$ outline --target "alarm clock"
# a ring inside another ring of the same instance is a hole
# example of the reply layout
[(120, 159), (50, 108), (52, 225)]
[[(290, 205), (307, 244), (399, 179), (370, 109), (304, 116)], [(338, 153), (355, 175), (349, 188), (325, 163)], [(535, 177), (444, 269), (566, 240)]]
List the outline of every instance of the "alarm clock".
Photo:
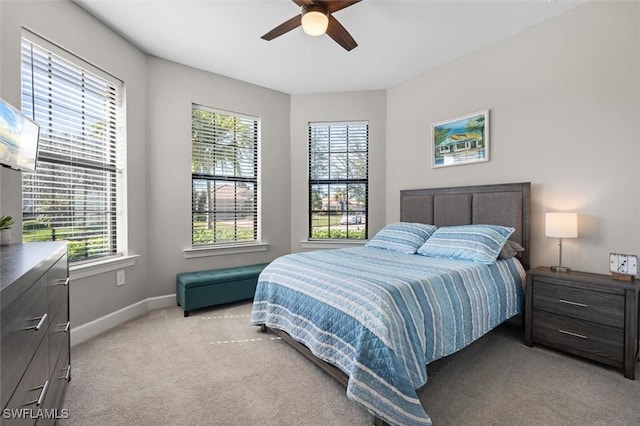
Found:
[(632, 281), (637, 274), (638, 276), (638, 260), (636, 255), (614, 253), (610, 253), (610, 271), (613, 275), (613, 278), (626, 281)]

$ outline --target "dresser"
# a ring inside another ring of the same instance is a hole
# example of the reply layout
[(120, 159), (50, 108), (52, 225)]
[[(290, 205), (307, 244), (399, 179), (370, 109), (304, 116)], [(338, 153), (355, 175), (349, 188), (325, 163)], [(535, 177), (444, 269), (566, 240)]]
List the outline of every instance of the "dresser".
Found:
[(622, 369), (625, 377), (634, 380), (639, 348), (639, 299), (640, 283), (614, 280), (611, 276), (574, 271), (570, 272), (555, 272), (547, 268), (540, 267), (528, 272), (527, 277), (525, 316), (525, 345), (532, 346), (537, 343), (561, 350)]
[(4, 246), (0, 248), (0, 295), (1, 305), (0, 340), (1, 354), (0, 397), (3, 410), (0, 421), (3, 425), (20, 424), (49, 425), (69, 415), (61, 406), (67, 384), (70, 379), (69, 277), (66, 242), (41, 242)]

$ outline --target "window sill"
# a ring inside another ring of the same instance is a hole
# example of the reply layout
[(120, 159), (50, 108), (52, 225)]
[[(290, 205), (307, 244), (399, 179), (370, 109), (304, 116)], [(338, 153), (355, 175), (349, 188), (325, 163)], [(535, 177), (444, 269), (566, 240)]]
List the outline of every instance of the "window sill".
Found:
[(253, 244), (216, 246), (211, 246), (196, 248), (188, 248), (183, 250), (184, 256), (185, 259), (206, 257), (213, 256), (233, 254), (239, 254), (257, 252), (265, 252), (268, 248), (268, 243), (251, 243)]
[(86, 278), (108, 272), (114, 271), (133, 266), (136, 264), (136, 260), (140, 255), (134, 255), (120, 256), (94, 261), (92, 261), (69, 266), (70, 278), (72, 280)]
[(301, 243), (303, 249), (328, 249), (343, 248), (361, 246), (367, 243), (369, 241), (367, 240), (308, 240), (302, 240)]

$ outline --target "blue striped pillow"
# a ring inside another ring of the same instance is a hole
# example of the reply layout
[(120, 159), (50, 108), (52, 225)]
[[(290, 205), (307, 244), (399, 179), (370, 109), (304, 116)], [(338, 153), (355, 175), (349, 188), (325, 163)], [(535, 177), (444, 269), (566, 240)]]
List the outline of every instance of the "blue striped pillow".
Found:
[(374, 236), (365, 246), (374, 247), (410, 254), (415, 254), (416, 252), (437, 228), (436, 226), (427, 224), (402, 222), (398, 222), (387, 225)]
[(491, 264), (495, 262), (502, 248), (510, 235), (514, 232), (514, 228), (494, 225), (461, 225), (461, 226), (439, 227), (419, 249), (417, 253), (425, 256), (438, 257), (475, 261), (486, 264)]

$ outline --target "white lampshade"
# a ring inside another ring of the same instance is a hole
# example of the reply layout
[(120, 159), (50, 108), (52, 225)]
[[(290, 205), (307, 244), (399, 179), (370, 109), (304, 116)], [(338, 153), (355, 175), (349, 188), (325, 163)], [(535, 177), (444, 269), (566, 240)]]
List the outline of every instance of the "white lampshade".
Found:
[(578, 236), (577, 213), (553, 212), (545, 213), (545, 236), (549, 237), (564, 238), (577, 238)]
[(302, 19), (302, 27), (305, 33), (312, 36), (317, 36), (321, 35), (325, 33), (327, 29), (329, 20), (327, 14), (319, 10), (310, 10), (303, 14)]

